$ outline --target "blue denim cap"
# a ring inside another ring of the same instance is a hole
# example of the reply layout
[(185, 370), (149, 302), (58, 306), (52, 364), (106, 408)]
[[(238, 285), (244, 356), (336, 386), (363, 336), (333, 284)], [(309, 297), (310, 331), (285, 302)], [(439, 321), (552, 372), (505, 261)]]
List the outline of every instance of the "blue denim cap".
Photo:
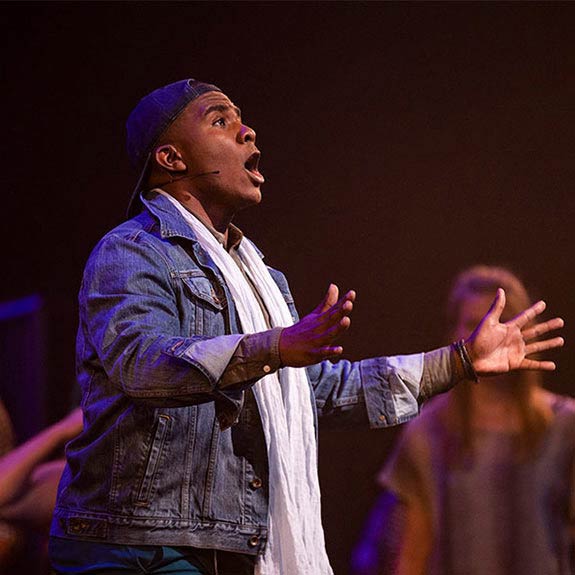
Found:
[(129, 202), (127, 213), (128, 217), (133, 217), (141, 210), (140, 194), (142, 186), (146, 178), (150, 162), (154, 148), (160, 137), (184, 110), (189, 103), (204, 93), (212, 91), (221, 91), (218, 87), (192, 79), (186, 79), (168, 85), (158, 89), (143, 97), (129, 115), (126, 125), (127, 137), (127, 152), (133, 168), (138, 175), (138, 180)]

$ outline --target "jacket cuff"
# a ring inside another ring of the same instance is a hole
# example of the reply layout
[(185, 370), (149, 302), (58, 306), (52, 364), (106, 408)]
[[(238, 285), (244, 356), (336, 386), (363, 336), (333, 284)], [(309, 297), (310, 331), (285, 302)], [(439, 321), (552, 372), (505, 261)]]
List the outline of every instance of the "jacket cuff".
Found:
[(423, 354), (416, 354), (412, 355), (376, 358), (360, 362), (362, 385), (369, 421), (370, 427), (375, 428), (384, 427), (398, 424), (408, 421), (419, 413), (418, 398), (423, 368)]
[(241, 341), (245, 336), (241, 334), (233, 334), (209, 338), (193, 338), (193, 341), (187, 345), (184, 345), (190, 340), (178, 340), (175, 345), (171, 345), (166, 351), (167, 354), (182, 359), (186, 361), (201, 371), (208, 379), (212, 388), (215, 388), (235, 353)]
[(245, 335), (239, 344), (228, 365), (222, 375), (218, 384), (219, 389), (222, 390), (239, 384), (252, 383), (265, 376), (278, 370), (280, 366), (279, 341), (283, 327), (277, 327), (267, 331)]

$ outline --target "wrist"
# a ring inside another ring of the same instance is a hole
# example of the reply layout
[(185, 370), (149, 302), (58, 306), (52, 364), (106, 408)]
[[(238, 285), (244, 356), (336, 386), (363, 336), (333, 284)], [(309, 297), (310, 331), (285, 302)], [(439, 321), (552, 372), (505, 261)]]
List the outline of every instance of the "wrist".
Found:
[(278, 333), (276, 335), (276, 347), (278, 363), (279, 368), (284, 367), (286, 365), (282, 356), (282, 337), (284, 333), (286, 328), (280, 328)]
[(452, 365), (454, 372), (458, 379), (462, 379), (476, 382), (477, 383), (479, 379), (474, 367), (471, 355), (464, 339), (461, 339), (451, 344), (452, 354)]

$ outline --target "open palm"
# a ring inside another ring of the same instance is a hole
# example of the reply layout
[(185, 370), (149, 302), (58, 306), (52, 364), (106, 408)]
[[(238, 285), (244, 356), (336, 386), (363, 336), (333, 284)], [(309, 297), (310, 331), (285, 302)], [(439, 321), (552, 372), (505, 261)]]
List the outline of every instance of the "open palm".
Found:
[(528, 358), (531, 354), (562, 346), (564, 342), (563, 337), (556, 337), (538, 341), (531, 341), (548, 332), (562, 327), (564, 323), (560, 317), (539, 324), (529, 325), (532, 321), (547, 308), (545, 302), (539, 301), (507, 322), (501, 323), (500, 318), (505, 306), (506, 299), (504, 290), (500, 288), (489, 310), (465, 343), (469, 350), (474, 368), (478, 375), (491, 375), (509, 372), (513, 370), (555, 370), (554, 362)]

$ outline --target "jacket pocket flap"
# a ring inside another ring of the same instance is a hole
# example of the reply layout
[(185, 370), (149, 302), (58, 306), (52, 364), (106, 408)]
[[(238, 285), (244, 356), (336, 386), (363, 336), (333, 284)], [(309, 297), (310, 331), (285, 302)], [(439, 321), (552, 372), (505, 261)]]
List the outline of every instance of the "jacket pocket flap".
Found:
[(218, 285), (214, 285), (207, 276), (198, 270), (191, 270), (189, 271), (183, 271), (173, 272), (174, 276), (180, 279), (192, 294), (195, 297), (201, 300), (217, 310), (222, 310), (226, 305), (226, 299), (222, 288)]

